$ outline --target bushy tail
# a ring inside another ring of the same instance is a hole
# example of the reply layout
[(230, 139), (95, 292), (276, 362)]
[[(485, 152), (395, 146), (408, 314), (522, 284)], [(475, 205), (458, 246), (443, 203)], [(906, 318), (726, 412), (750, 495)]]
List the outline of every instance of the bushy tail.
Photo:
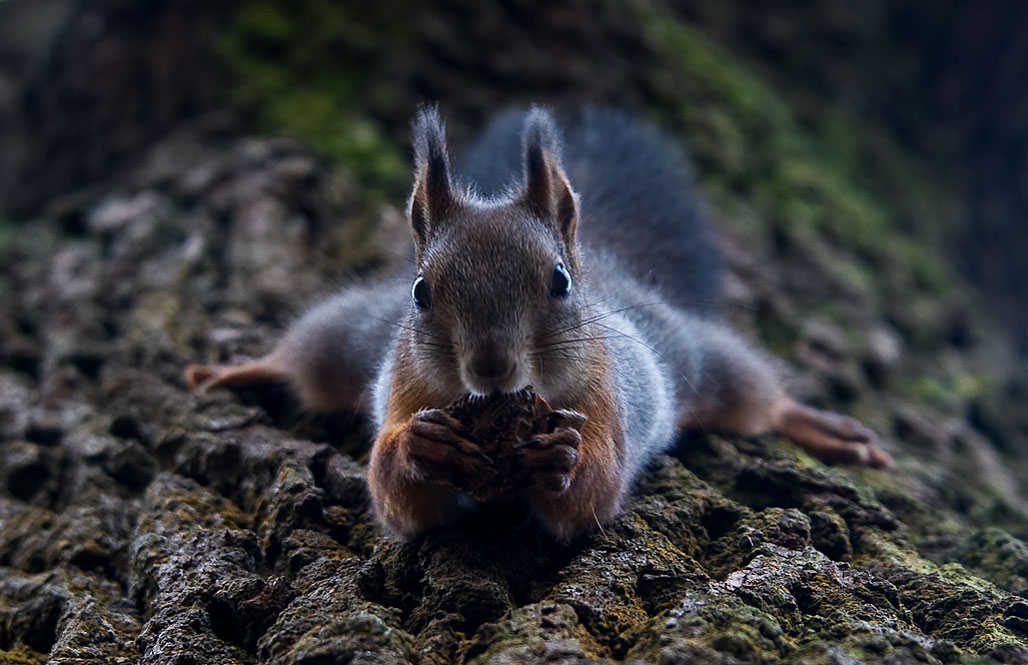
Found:
[[(721, 262), (708, 221), (706, 207), (696, 193), (691, 168), (679, 141), (619, 111), (588, 108), (558, 116), (563, 132), (563, 167), (580, 198), (581, 224), (578, 235), (585, 247), (601, 248), (620, 257), (637, 278), (660, 289), (672, 303), (705, 314), (717, 314), (721, 300)], [(500, 115), (458, 163), (457, 177), (475, 187), (483, 196), (500, 196), (521, 178), (521, 133), (528, 112), (514, 110)]]

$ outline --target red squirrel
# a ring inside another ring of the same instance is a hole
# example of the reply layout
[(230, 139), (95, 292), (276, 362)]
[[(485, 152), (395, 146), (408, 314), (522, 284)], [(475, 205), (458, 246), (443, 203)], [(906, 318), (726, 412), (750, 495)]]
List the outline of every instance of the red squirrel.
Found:
[(407, 212), (415, 248), (409, 275), (343, 290), (298, 320), (269, 355), (239, 366), (191, 365), (184, 379), (193, 388), (237, 387), (263, 381), (288, 381), (308, 409), (358, 411), (372, 416), (376, 431), (367, 477), (375, 516), (388, 531), (404, 538), (450, 523), (470, 502), (423, 470), (442, 455), (458, 475), (480, 473), (483, 455), (442, 408), (464, 395), (514, 392), (530, 386), (555, 409), (585, 416), (581, 429), (559, 428), (541, 438), (529, 462), (540, 478), (522, 493), (534, 513), (557, 537), (567, 540), (615, 517), (639, 475), (653, 457), (669, 448), (683, 429), (694, 428), (746, 435), (779, 432), (821, 460), (885, 468), (893, 465), (871, 431), (852, 418), (807, 407), (789, 397), (770, 357), (731, 331), (710, 306), (718, 300), (719, 260), (683, 154), (672, 139), (618, 112), (580, 111), (564, 127), (563, 141), (555, 119), (544, 109), (507, 113), (490, 126), (453, 173), (442, 123), (436, 110), (422, 110), (414, 120), (415, 176)]

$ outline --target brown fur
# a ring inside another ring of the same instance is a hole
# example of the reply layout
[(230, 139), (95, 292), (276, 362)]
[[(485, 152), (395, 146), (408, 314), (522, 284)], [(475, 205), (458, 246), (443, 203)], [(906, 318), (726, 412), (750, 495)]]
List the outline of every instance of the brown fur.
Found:
[(222, 388), (237, 388), (262, 383), (289, 380), (288, 372), (277, 363), (273, 356), (269, 355), (262, 358), (239, 365), (197, 364), (190, 364), (184, 371), (183, 378), (190, 389), (201, 392)]
[(407, 372), (402, 365), (397, 365), (393, 378), (386, 417), (373, 445), (368, 472), (368, 484), (377, 518), (386, 529), (403, 537), (409, 537), (425, 530), (446, 524), (457, 515), (457, 496), (421, 477), (410, 458), (411, 426), (415, 414), (427, 408), (445, 406), (446, 400), (434, 400), (425, 387)]
[(606, 369), (605, 357), (599, 352), (587, 383), (589, 391), (572, 405), (566, 406), (586, 415), (587, 419), (581, 430), (581, 442), (578, 449), (578, 462), (571, 470), (569, 487), (561, 492), (553, 492), (540, 487), (528, 493), (529, 502), (539, 517), (558, 537), (567, 540), (578, 534), (608, 522), (618, 511), (622, 498), (621, 459), (624, 453), (623, 433), (609, 385), (604, 376)]
[(189, 388), (201, 393), (216, 389), (235, 389), (257, 384), (279, 382), (288, 383), (296, 390), (301, 401), (306, 408), (318, 411), (344, 411), (366, 414), (370, 412), (369, 393), (359, 382), (336, 382), (325, 380), (319, 376), (298, 377), (288, 363), (282, 360), (282, 354), (273, 352), (267, 356), (238, 365), (206, 364), (194, 364), (187, 366), (182, 377)]
[(877, 438), (874, 432), (853, 418), (839, 414), (817, 410), (785, 397), (776, 407), (771, 415), (773, 431), (788, 438), (817, 458), (829, 462), (869, 466), (887, 470), (895, 465), (892, 457), (877, 445)]
[[(581, 431), (562, 427), (532, 440), (521, 454), (533, 480), (524, 497), (551, 532), (566, 540), (612, 519), (642, 468), (673, 441), (674, 425), (754, 435), (774, 430), (822, 460), (887, 468), (893, 464), (871, 432), (853, 419), (803, 406), (788, 397), (771, 359), (722, 326), (666, 304), (652, 311), (643, 306), (662, 292), (611, 264), (597, 263), (587, 282), (580, 265), (579, 200), (564, 171), (552, 119), (537, 108), (526, 116), (522, 145), (523, 180), (519, 190), (485, 202), (453, 189), (441, 121), (432, 110), (420, 113), (415, 130), (416, 178), (408, 209), (422, 296), (402, 304), (403, 286), (383, 282), (389, 289), (344, 292), (300, 320), (270, 356), (240, 366), (192, 365), (184, 375), (192, 388), (237, 387), (263, 381), (289, 380), (307, 408), (371, 411), (380, 426), (371, 453), (368, 483), (377, 520), (389, 531), (405, 538), (454, 520), (463, 500), (456, 492), (484, 472), (488, 460), (476, 444), (463, 438), (458, 423), (441, 409), (466, 393), (513, 392), (530, 384), (554, 407), (586, 415)], [(619, 220), (639, 225), (648, 220), (634, 218), (639, 201), (627, 195), (632, 210)], [(573, 289), (550, 287), (554, 274), (569, 284), (560, 263), (571, 272)], [(603, 314), (596, 304), (611, 296), (624, 307)], [(484, 358), (486, 368), (511, 367), (508, 374), (477, 371), (476, 358)], [(642, 340), (621, 332), (618, 326), (634, 326)], [(620, 193), (624, 177), (606, 183)], [(370, 384), (387, 393), (369, 399)], [(614, 236), (629, 244), (635, 234)], [(621, 310), (632, 316), (609, 318)], [(379, 328), (360, 324), (381, 321)]]

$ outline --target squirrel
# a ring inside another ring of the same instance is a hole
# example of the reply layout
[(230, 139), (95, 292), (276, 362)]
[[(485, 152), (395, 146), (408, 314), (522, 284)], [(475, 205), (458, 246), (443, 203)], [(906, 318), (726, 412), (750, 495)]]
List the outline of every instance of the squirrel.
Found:
[(551, 532), (564, 542), (614, 518), (649, 461), (672, 446), (679, 432), (693, 428), (745, 435), (777, 432), (823, 461), (890, 468), (894, 461), (879, 447), (875, 434), (855, 419), (803, 405), (788, 395), (772, 358), (731, 331), (717, 314), (720, 260), (683, 151), (667, 136), (617, 111), (582, 110), (560, 130), (550, 112), (536, 106), (527, 111), (510, 111), (492, 123), (453, 172), (439, 111), (423, 108), (412, 123), (416, 174), (406, 209), (414, 244), (410, 274), (348, 288), (300, 317), (268, 356), (240, 365), (192, 365), (185, 370), (186, 383), (197, 390), (273, 381), (287, 381), (308, 409), (369, 413), (376, 429), (367, 475), (374, 514), (387, 531), (404, 539), (453, 521), (470, 502), (424, 472), (441, 458), (458, 474), (479, 474), (483, 456), (442, 407), (464, 395), (508, 393), (530, 386), (556, 410), (584, 415), (582, 429), (560, 428), (542, 436), (528, 461), (538, 478), (522, 493), (532, 511)]

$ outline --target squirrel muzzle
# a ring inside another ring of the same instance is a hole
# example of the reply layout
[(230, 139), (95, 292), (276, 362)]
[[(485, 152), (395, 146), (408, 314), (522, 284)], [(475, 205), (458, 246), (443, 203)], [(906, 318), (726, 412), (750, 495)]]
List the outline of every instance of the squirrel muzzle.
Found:
[(513, 392), (523, 387), (526, 379), (522, 376), (521, 365), (516, 356), (509, 347), (493, 340), (489, 340), (470, 349), (462, 364), (462, 378), (471, 392), (483, 394), (490, 394), (498, 392)]

